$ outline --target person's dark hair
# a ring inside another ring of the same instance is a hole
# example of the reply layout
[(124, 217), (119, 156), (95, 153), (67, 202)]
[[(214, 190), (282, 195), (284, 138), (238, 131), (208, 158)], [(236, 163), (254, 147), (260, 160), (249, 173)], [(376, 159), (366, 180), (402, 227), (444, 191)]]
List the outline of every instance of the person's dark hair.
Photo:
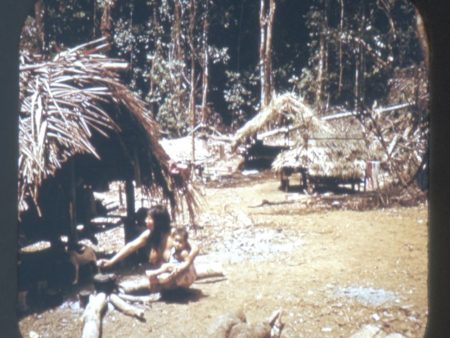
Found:
[(152, 217), (154, 224), (153, 230), (152, 230), (149, 238), (149, 242), (150, 246), (154, 248), (158, 247), (161, 243), (161, 239), (163, 234), (167, 234), (171, 232), (171, 221), (170, 216), (166, 207), (162, 205), (155, 205), (148, 210), (147, 215)]
[(177, 235), (182, 237), (183, 241), (187, 244), (187, 250), (190, 251), (191, 251), (191, 247), (188, 241), (189, 237), (188, 231), (187, 231), (186, 227), (182, 226), (178, 226), (173, 230), (172, 235), (173, 236)]
[(149, 212), (149, 208), (144, 207), (140, 207), (136, 212), (135, 216), (136, 224), (139, 226), (145, 226), (145, 220)]

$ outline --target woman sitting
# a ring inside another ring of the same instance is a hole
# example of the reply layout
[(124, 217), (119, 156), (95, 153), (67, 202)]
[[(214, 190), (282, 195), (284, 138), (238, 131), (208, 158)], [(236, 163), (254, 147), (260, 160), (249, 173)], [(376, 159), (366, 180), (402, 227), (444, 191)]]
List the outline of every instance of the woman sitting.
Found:
[[(193, 262), (199, 251), (198, 247), (189, 245), (190, 250), (182, 250), (176, 255), (181, 259), (180, 263), (176, 265), (172, 264), (170, 268), (164, 263), (169, 263), (174, 250), (179, 245), (175, 239), (176, 236), (171, 237), (171, 225), (170, 216), (166, 208), (161, 205), (156, 205), (147, 210), (145, 221), (147, 229), (142, 232), (137, 238), (129, 242), (123, 247), (110, 259), (101, 259), (97, 261), (97, 265), (101, 268), (107, 268), (112, 266), (140, 249), (144, 249), (151, 267), (159, 272), (155, 275), (147, 271), (150, 280), (152, 289), (155, 287), (165, 289), (172, 289), (180, 287), (189, 287), (195, 280), (195, 270), (193, 266)], [(169, 275), (161, 276), (162, 283), (159, 283), (157, 275), (161, 272), (165, 272)], [(187, 240), (187, 231), (186, 233), (186, 242)]]

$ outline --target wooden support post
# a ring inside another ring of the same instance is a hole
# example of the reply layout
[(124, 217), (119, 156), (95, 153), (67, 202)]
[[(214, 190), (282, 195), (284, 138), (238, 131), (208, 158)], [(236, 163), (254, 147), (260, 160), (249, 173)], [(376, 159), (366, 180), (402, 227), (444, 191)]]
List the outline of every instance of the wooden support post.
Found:
[(76, 176), (75, 163), (72, 161), (69, 168), (70, 174), (70, 179), (69, 186), (70, 184), (69, 197), (69, 232), (68, 239), (69, 243), (75, 243), (78, 241), (76, 229), (76, 215), (77, 211), (76, 194), (76, 188), (77, 183), (76, 180)]
[(132, 238), (133, 233), (132, 232), (132, 228), (134, 224), (135, 212), (135, 194), (133, 182), (131, 179), (127, 179), (125, 185), (126, 198), (127, 210), (127, 216), (124, 222), (124, 227), (125, 243), (128, 243)]
[(133, 150), (133, 163), (134, 175), (137, 187), (141, 187), (142, 183), (141, 174), (141, 169), (139, 157), (139, 156), (137, 151), (135, 147)]
[(119, 185), (119, 205), (122, 207), (124, 205), (123, 200), (123, 195), (122, 197), (123, 191), (122, 182), (120, 182)]

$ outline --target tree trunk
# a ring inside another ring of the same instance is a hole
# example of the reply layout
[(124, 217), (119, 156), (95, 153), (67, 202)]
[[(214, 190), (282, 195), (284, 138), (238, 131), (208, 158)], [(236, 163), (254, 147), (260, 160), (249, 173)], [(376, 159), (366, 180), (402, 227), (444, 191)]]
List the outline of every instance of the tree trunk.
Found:
[[(339, 74), (338, 91), (338, 95), (339, 97), (342, 93), (343, 81), (343, 57), (342, 40), (340, 35), (339, 42), (339, 53), (338, 51), (339, 57)], [(340, 29), (339, 34), (341, 35), (343, 34), (344, 18), (344, 0), (340, 0)]]
[(259, 51), (260, 57), (259, 63), (260, 69), (260, 86), (261, 94), (260, 101), (261, 109), (265, 107), (267, 100), (265, 96), (265, 86), (266, 88), (265, 81), (265, 48), (266, 36), (265, 38), (266, 30), (265, 0), (260, 0), (260, 13), (259, 17), (260, 29), (260, 47)]
[(417, 9), (416, 10), (416, 26), (417, 36), (424, 56), (424, 60), (425, 66), (428, 71), (429, 68), (429, 51), (428, 40), (425, 28), (422, 17)]
[(315, 100), (315, 103), (320, 114), (324, 113), (323, 112), (323, 107), (324, 85), (325, 79), (327, 72), (327, 47), (326, 36), (328, 28), (327, 17), (327, 0), (322, 1), (323, 6), (322, 13), (320, 33), (319, 46), (319, 60), (317, 78), (317, 88)]
[(45, 12), (44, 6), (42, 0), (37, 0), (35, 3), (34, 9), (35, 15), (35, 20), (37, 32), (37, 34), (39, 42), (39, 48), (41, 52), (45, 50), (45, 41), (44, 20), (44, 10)]
[(204, 56), (203, 63), (202, 86), (202, 95), (201, 114), (202, 124), (206, 124), (208, 119), (207, 112), (207, 98), (209, 83), (209, 64), (208, 41), (208, 32), (209, 28), (208, 15), (208, 0), (206, 3), (204, 22), (203, 20), (203, 52)]
[(237, 41), (236, 52), (236, 71), (239, 72), (240, 70), (241, 49), (242, 31), (243, 16), (244, 12), (244, 8), (245, 0), (242, 0), (240, 6), (239, 24), (238, 31)]
[[(183, 55), (181, 45), (181, 18), (182, 14), (181, 7), (181, 3), (179, 0), (175, 2), (174, 11), (174, 19), (172, 31), (173, 50), (172, 57), (173, 61), (178, 62), (183, 62)], [(183, 112), (182, 97), (182, 80), (178, 73), (175, 77), (175, 84), (176, 96), (175, 101), (176, 111)], [(176, 130), (178, 136), (181, 136), (180, 130)], [(174, 116), (175, 121), (180, 117)]]
[(196, 9), (195, 0), (190, 0), (190, 7), (189, 30), (189, 34), (188, 36), (191, 56), (191, 71), (190, 86), (191, 84), (190, 92), (189, 109), (190, 113), (192, 136), (192, 156), (191, 160), (194, 167), (195, 163), (195, 129), (196, 123), (195, 90), (196, 85), (195, 82), (196, 73), (195, 68), (195, 49), (194, 34), (196, 13)]
[(111, 10), (115, 4), (115, 0), (105, 0), (101, 20), (100, 29), (102, 37), (104, 37), (109, 41), (111, 38), (112, 21), (111, 14)]
[(266, 30), (265, 58), (264, 62), (265, 64), (265, 101), (266, 99), (265, 105), (268, 105), (271, 99), (273, 86), (272, 65), (272, 47), (273, 25), (275, 15), (276, 5), (275, 0), (270, 0), (270, 4), (268, 16), (268, 20)]
[(325, 48), (324, 46), (325, 44), (323, 31), (320, 36), (319, 58), (318, 72), (317, 77), (317, 89), (316, 94), (315, 103), (318, 108), (318, 110), (321, 114), (322, 110), (322, 94), (323, 82), (324, 62), (324, 58)]
[(359, 59), (360, 61), (360, 48), (358, 45), (357, 50), (357, 51), (355, 55), (355, 65), (354, 86), (354, 110), (358, 115), (362, 112), (359, 111), (359, 85), (360, 79), (359, 72), (360, 64)]
[(269, 7), (267, 12), (265, 0), (261, 0), (260, 5), (260, 13), (259, 17), (260, 27), (260, 62), (259, 61), (260, 69), (261, 101), (261, 108), (265, 107), (270, 103), (272, 88), (272, 42), (273, 24), (275, 15), (276, 5), (275, 0), (269, 0)]

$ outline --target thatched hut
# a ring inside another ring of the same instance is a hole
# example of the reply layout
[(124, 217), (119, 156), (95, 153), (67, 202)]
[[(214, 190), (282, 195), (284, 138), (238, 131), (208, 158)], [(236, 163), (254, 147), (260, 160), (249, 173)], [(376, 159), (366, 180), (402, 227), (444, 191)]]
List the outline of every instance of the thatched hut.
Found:
[(270, 168), (273, 161), (277, 155), (281, 152), (289, 149), (296, 145), (299, 139), (306, 139), (316, 134), (322, 134), (328, 131), (327, 125), (322, 122), (308, 105), (304, 103), (302, 99), (291, 93), (287, 93), (282, 95), (274, 97), (267, 107), (250, 120), (236, 132), (231, 146), (236, 150), (238, 146), (244, 145), (242, 152), (245, 158), (245, 167), (254, 168)]
[[(80, 198), (86, 187), (96, 190), (104, 190), (110, 182), (117, 180), (126, 181), (127, 213), (126, 224), (132, 224), (134, 217), (134, 186), (141, 186), (148, 192), (166, 201), (174, 216), (183, 204), (187, 206), (192, 218), (196, 202), (193, 191), (186, 180), (175, 180), (170, 171), (170, 158), (159, 144), (158, 126), (148, 113), (145, 103), (120, 82), (118, 71), (126, 69), (128, 64), (120, 60), (108, 58), (100, 52), (107, 46), (102, 39), (56, 54), (50, 61), (39, 55), (21, 54), (20, 74), (19, 171), (18, 191), (19, 215), (19, 228), (31, 228), (33, 233), (45, 232), (44, 237), (54, 236), (65, 232), (74, 235), (74, 225), (84, 219), (87, 210), (81, 210), (83, 202)], [(69, 225), (69, 231), (62, 230)]]
[(328, 184), (349, 183), (353, 185), (359, 183), (365, 177), (366, 161), (368, 158), (364, 139), (353, 139), (331, 138), (320, 139), (310, 139), (305, 143), (300, 143), (295, 147), (287, 151), (280, 153), (274, 161), (272, 165), (273, 170), (279, 173), (282, 179), (294, 172), (298, 172), (302, 173), (303, 179), (303, 184), (306, 188), (310, 180)]
[(273, 98), (267, 107), (266, 107), (254, 117), (241, 127), (235, 134), (233, 142), (234, 148), (254, 137), (264, 139), (264, 141), (271, 143), (281, 143), (273, 140), (280, 139), (279, 134), (283, 135), (285, 145), (292, 145), (292, 141), (296, 141), (299, 137), (306, 138), (314, 134), (318, 134), (325, 133), (329, 131), (327, 124), (325, 124), (318, 118), (313, 110), (300, 98), (294, 94), (290, 93), (286, 93)]
[(345, 123), (327, 121), (321, 118), (297, 96), (289, 93), (275, 97), (268, 106), (240, 129), (236, 133), (234, 141), (235, 147), (249, 138), (255, 137), (267, 143), (287, 145), (288, 149), (279, 153), (272, 163), (272, 169), (280, 174), (282, 187), (286, 185), (288, 181), (286, 177), (295, 172), (300, 172), (302, 176), (302, 181), (304, 185), (308, 184), (310, 178), (330, 183), (343, 181), (353, 183), (359, 182), (365, 175), (366, 160), (373, 159), (373, 155), (369, 157), (369, 149), (360, 124), (354, 117), (347, 117)]

